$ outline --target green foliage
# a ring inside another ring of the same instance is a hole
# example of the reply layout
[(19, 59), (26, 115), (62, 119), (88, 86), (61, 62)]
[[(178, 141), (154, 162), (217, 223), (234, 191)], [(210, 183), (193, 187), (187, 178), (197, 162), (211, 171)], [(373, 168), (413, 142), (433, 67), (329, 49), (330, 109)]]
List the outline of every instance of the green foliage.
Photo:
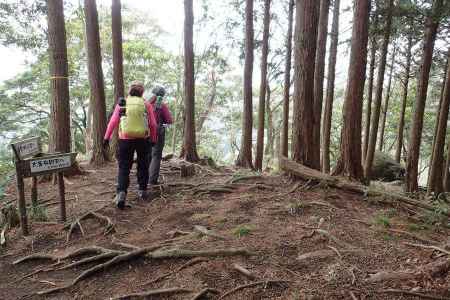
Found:
[(44, 222), (48, 221), (48, 213), (46, 207), (38, 205), (39, 206), (34, 206), (29, 209), (29, 213), (30, 217), (33, 221), (40, 222)]
[(241, 225), (237, 227), (233, 230), (233, 234), (237, 237), (240, 238), (250, 234), (253, 228), (247, 225)]
[(387, 228), (391, 226), (391, 222), (389, 217), (387, 215), (380, 213), (376, 215), (375, 216), (372, 222), (375, 225), (381, 226)]

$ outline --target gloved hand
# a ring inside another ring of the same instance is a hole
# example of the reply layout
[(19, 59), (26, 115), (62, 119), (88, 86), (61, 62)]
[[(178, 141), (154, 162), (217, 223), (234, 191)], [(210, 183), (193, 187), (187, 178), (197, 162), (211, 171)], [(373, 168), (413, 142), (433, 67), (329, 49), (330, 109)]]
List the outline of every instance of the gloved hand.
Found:
[(108, 139), (104, 139), (103, 142), (103, 146), (104, 148), (108, 148), (109, 146), (109, 140)]

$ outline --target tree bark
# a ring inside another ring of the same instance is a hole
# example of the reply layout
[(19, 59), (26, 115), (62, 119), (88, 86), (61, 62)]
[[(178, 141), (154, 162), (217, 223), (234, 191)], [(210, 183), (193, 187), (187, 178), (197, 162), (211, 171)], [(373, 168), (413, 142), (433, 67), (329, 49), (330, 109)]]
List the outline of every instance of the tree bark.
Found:
[(450, 140), (447, 144), (447, 157), (445, 165), (444, 176), (444, 180), (443, 178), (444, 184), (443, 182), (445, 192), (450, 192)]
[(267, 90), (266, 95), (266, 101), (265, 101), (267, 116), (267, 144), (265, 148), (265, 155), (271, 157), (269, 158), (273, 158), (274, 152), (274, 135), (273, 116), (273, 112), (271, 108), (271, 92), (269, 84), (267, 84), (266, 89)]
[(332, 111), (334, 99), (334, 94), (335, 76), (337, 52), (338, 45), (339, 31), (340, 2), (341, 0), (334, 0), (333, 17), (331, 33), (331, 40), (329, 54), (327, 87), (325, 103), (325, 108), (322, 129), (323, 130), (322, 134), (323, 140), (322, 145), (323, 149), (322, 164), (322, 171), (326, 173), (330, 173), (330, 141), (332, 117)]
[(376, 32), (378, 29), (378, 13), (375, 9), (374, 16), (374, 22), (373, 26), (374, 28), (374, 32), (371, 39), (371, 58), (370, 62), (368, 83), (367, 98), (367, 102), (365, 118), (364, 140), (363, 145), (363, 164), (366, 158), (369, 141), (370, 131), (370, 125), (372, 109), (373, 89), (374, 77), (376, 62), (376, 55), (378, 47), (377, 35)]
[(314, 147), (317, 151), (315, 160), (320, 162), (321, 136), (321, 122), (323, 99), (323, 91), (324, 81), (325, 65), (326, 47), (328, 32), (328, 20), (330, 5), (330, 0), (320, 0), (320, 12), (319, 17), (317, 45), (315, 61), (314, 84), (314, 116), (313, 139)]
[(396, 162), (400, 163), (401, 159), (401, 155), (403, 147), (404, 126), (405, 122), (405, 114), (408, 96), (409, 82), (410, 78), (410, 74), (412, 55), (412, 47), (413, 45), (412, 34), (409, 34), (408, 39), (408, 43), (406, 55), (406, 59), (405, 76), (403, 84), (403, 89), (401, 109), (399, 120), (398, 132), (397, 143), (395, 158)]
[(386, 122), (387, 110), (388, 112), (390, 98), (391, 94), (391, 89), (393, 73), (395, 60), (396, 49), (394, 48), (392, 51), (391, 63), (389, 76), (387, 89), (386, 90), (386, 94), (384, 106), (382, 113), (381, 127), (380, 131), (379, 144), (379, 152), (383, 151), (384, 143), (384, 138)]
[(253, 168), (252, 157), (252, 132), (253, 128), (252, 85), (253, 63), (254, 57), (253, 53), (254, 47), (253, 10), (253, 0), (246, 0), (245, 19), (246, 19), (245, 32), (245, 54), (244, 77), (244, 84), (243, 91), (244, 97), (242, 121), (242, 133), (240, 149), (236, 162), (236, 166), (254, 169)]
[(283, 156), (288, 156), (289, 142), (289, 107), (291, 71), (292, 51), (293, 20), (293, 14), (294, 10), (295, 2), (294, 0), (290, 0), (289, 4), (288, 21), (288, 27), (286, 43), (286, 58), (284, 80), (283, 106), (283, 116), (282, 131), (281, 152)]
[(381, 56), (378, 70), (376, 92), (374, 102), (369, 139), (369, 140), (364, 168), (364, 175), (368, 183), (370, 180), (371, 172), (374, 156), (377, 138), (379, 123), (380, 111), (382, 99), (384, 78), (385, 72), (387, 55), (391, 32), (392, 23), (393, 5), (394, 0), (389, 0), (387, 7), (386, 6), (387, 11), (386, 22), (383, 35), (383, 43), (381, 49)]
[(103, 139), (106, 129), (107, 122), (104, 84), (101, 53), (98, 17), (98, 14), (95, 0), (85, 0), (84, 5), (86, 21), (86, 36), (88, 60), (88, 71), (91, 95), (93, 123), (92, 129), (93, 149), (90, 163), (96, 165), (103, 165), (108, 159), (108, 155), (106, 150), (103, 146)]
[(417, 90), (413, 116), (413, 122), (411, 127), (406, 170), (406, 190), (409, 192), (414, 192), (418, 191), (418, 165), (420, 153), (420, 147), (423, 125), (423, 118), (425, 107), (428, 88), (429, 77), (432, 61), (435, 41), (439, 24), (439, 16), (442, 12), (443, 0), (435, 0), (433, 4), (432, 13), (426, 19), (426, 29), (423, 44), (423, 48), (421, 68), (417, 84)]
[[(123, 66), (123, 58), (122, 35), (122, 28), (121, 5), (121, 0), (112, 0), (111, 12), (112, 22), (112, 41), (113, 63), (113, 71), (114, 93), (114, 103), (117, 104), (118, 99), (124, 96), (124, 89)], [(117, 153), (118, 141), (118, 130), (115, 130), (111, 143), (110, 151), (110, 155), (113, 156)]]
[(70, 119), (70, 108), (67, 53), (66, 37), (63, 2), (59, 0), (47, 0), (48, 27), (49, 59), (50, 68), (51, 88), (51, 125), (50, 152), (70, 152), (71, 142)]
[(199, 133), (203, 130), (203, 126), (209, 115), (213, 109), (217, 94), (217, 82), (216, 78), (215, 71), (212, 71), (210, 74), (211, 80), (210, 85), (210, 89), (207, 101), (206, 102), (206, 107), (202, 113), (200, 115), (198, 119), (197, 126), (197, 132)]
[(320, 162), (317, 158), (317, 151), (320, 151), (313, 142), (314, 114), (314, 80), (315, 60), (317, 40), (317, 33), (320, 2), (316, 0), (306, 0), (297, 2), (296, 11), (295, 42), (294, 94), (293, 135), (292, 156), (295, 161), (303, 164), (314, 169), (320, 169)]
[(270, 14), (270, 10), (271, 0), (264, 0), (264, 11), (262, 48), (261, 67), (261, 79), (259, 100), (258, 121), (257, 139), (255, 161), (254, 165), (255, 169), (261, 171), (264, 153), (264, 145), (265, 111), (265, 102), (267, 86), (267, 61), (269, 49), (269, 39), (270, 21), (271, 17)]
[(181, 157), (190, 162), (195, 162), (199, 160), (196, 147), (195, 107), (195, 89), (194, 66), (193, 34), (194, 15), (193, 14), (193, 0), (184, 0), (184, 9), (185, 13), (184, 28), (184, 105), (185, 103), (184, 112), (185, 119), (184, 122), (184, 129), (183, 144), (180, 156)]
[(444, 87), (440, 109), (440, 110), (437, 122), (438, 126), (437, 131), (435, 138), (435, 143), (433, 151), (433, 159), (431, 163), (431, 168), (429, 180), (428, 185), (428, 192), (434, 192), (438, 194), (444, 191), (444, 183), (443, 178), (445, 177), (443, 173), (444, 169), (444, 153), (446, 133), (448, 118), (450, 103), (450, 67), (449, 63), (450, 59), (450, 47), (448, 51), (447, 68), (445, 78), (443, 85)]
[(337, 163), (334, 173), (347, 176), (352, 179), (362, 181), (363, 177), (363, 171), (361, 163), (362, 154), (361, 145), (362, 108), (367, 59), (367, 49), (369, 24), (370, 0), (360, 0), (355, 2), (353, 28), (349, 72), (348, 80), (343, 112), (343, 126), (341, 134), (341, 138), (340, 157)]

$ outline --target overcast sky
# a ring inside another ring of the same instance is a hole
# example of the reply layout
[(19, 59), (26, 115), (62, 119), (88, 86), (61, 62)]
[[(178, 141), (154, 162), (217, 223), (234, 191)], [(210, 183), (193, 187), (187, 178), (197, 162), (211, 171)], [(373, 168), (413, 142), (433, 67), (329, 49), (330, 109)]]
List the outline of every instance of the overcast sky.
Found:
[[(164, 37), (165, 40), (159, 44), (164, 46), (167, 50), (175, 52), (179, 49), (182, 41), (183, 21), (183, 0), (144, 0), (121, 0), (124, 5), (149, 14), (149, 17), (153, 18), (167, 34)], [(10, 78), (23, 71), (26, 63), (26, 55), (18, 49), (8, 48), (0, 46), (0, 57), (7, 59), (2, 59), (2, 66), (0, 69), (0, 82)], [(339, 58), (337, 80), (337, 84), (344, 83), (345, 79), (342, 75), (346, 70), (348, 63), (347, 55), (343, 51), (348, 47), (341, 47)], [(350, 22), (352, 14), (348, 12), (341, 15), (341, 40), (349, 37), (351, 33)], [(343, 0), (341, 3), (341, 10), (343, 10), (351, 5), (351, 0)], [(112, 0), (97, 0), (97, 4), (109, 6)], [(78, 5), (80, 0), (65, 0)], [(197, 0), (195, 2), (198, 6), (201, 2)], [(330, 10), (330, 24), (332, 13)], [(255, 68), (255, 72), (258, 72), (258, 68)]]

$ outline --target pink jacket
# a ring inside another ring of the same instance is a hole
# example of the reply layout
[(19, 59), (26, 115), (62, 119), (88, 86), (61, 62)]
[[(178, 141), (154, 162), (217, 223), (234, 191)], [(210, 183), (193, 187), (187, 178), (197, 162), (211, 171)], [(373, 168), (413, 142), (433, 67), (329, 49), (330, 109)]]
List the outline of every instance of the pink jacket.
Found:
[[(161, 106), (160, 116), (161, 116), (163, 125), (164, 124), (173, 124), (173, 120), (172, 115), (168, 107), (165, 103), (162, 103)], [(157, 96), (154, 96), (148, 100), (153, 106), (154, 107), (155, 107), (156, 97)], [(159, 123), (158, 115), (156, 114), (155, 114), (155, 118), (158, 125)]]
[[(154, 113), (154, 109), (152, 104), (146, 101), (144, 103), (147, 110), (149, 130), (149, 137), (155, 144), (157, 141), (157, 133), (156, 131), (157, 125)], [(116, 105), (114, 111), (108, 124), (107, 129), (104, 136), (104, 139), (107, 140), (111, 139), (113, 132), (120, 122), (120, 109), (119, 105)], [(134, 139), (129, 137), (125, 134), (119, 131), (119, 138), (122, 139)]]

